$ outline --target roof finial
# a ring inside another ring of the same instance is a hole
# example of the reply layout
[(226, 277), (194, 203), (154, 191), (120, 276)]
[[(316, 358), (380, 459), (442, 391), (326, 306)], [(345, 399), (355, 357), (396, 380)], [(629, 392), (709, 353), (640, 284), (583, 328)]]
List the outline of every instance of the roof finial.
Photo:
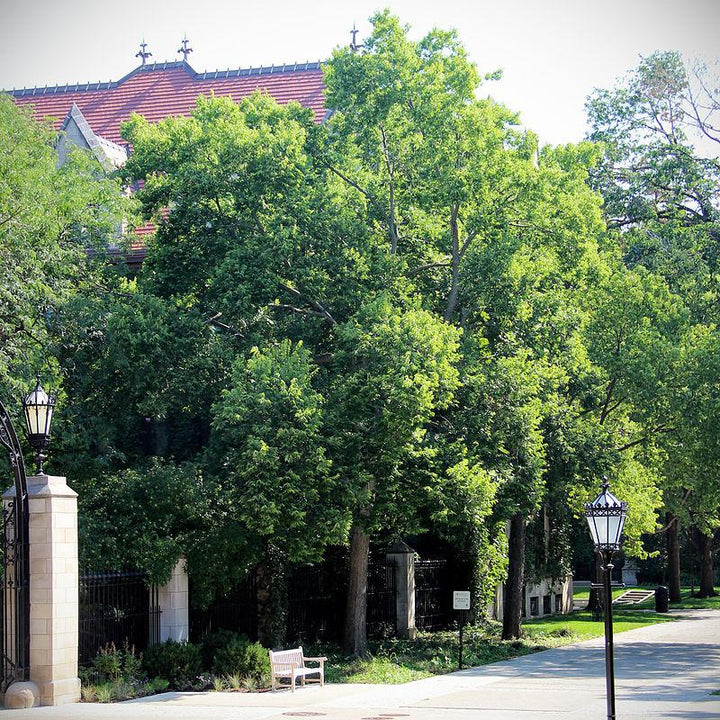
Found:
[(187, 58), (189, 54), (194, 50), (188, 46), (189, 41), (186, 34), (182, 41), (181, 46), (177, 51), (178, 54), (183, 54), (183, 62), (187, 62)]
[(359, 32), (354, 21), (353, 28), (351, 31), (352, 39), (349, 47), (352, 52), (356, 52), (365, 46), (357, 43), (357, 33)]
[(152, 53), (146, 50), (147, 46), (145, 42), (144, 37), (140, 45), (140, 51), (134, 57), (141, 57), (141, 65), (145, 66), (147, 58), (151, 57)]

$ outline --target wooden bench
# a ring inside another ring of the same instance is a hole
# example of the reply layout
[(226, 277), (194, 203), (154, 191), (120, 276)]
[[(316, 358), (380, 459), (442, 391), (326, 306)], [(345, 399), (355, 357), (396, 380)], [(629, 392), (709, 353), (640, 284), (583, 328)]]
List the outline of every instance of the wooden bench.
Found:
[[(302, 647), (279, 651), (269, 651), (271, 670), (271, 682), (272, 690), (275, 690), (280, 678), (286, 677), (291, 680), (291, 690), (295, 692), (295, 682), (297, 678), (301, 678), (301, 684), (305, 686), (305, 678), (310, 675), (318, 674), (320, 686), (324, 686), (324, 662), (328, 659), (324, 657), (304, 657)], [(306, 667), (305, 662), (318, 662), (320, 667)]]

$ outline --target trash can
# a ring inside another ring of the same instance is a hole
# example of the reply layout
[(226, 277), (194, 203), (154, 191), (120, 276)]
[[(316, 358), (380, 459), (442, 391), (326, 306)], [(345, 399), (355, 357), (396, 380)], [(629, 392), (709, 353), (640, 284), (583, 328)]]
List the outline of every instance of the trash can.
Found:
[(663, 586), (658, 586), (655, 591), (655, 611), (659, 613), (668, 612), (669, 606), (669, 592), (667, 587)]

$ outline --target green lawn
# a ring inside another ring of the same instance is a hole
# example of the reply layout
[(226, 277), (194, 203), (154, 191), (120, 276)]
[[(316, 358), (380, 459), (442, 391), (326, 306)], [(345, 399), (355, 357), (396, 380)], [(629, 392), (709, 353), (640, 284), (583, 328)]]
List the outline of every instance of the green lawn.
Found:
[[(306, 649), (309, 655), (325, 654), (329, 659), (325, 669), (328, 682), (339, 683), (349, 682), (397, 684), (437, 674), (448, 673), (458, 668), (458, 632), (420, 633), (415, 641), (389, 639), (370, 643), (370, 655), (365, 659), (350, 658), (342, 655), (336, 646), (318, 645)], [(575, 613), (564, 616), (553, 616), (523, 623), (524, 637), (515, 641), (500, 640), (500, 623), (492, 622), (482, 627), (468, 627), (465, 631), (463, 655), (464, 666), (474, 666), (492, 663), (603, 635), (605, 626), (602, 621), (593, 621), (590, 613)], [(670, 617), (645, 611), (638, 613), (622, 611), (615, 613), (614, 632), (622, 632), (655, 623), (671, 621)]]
[[(715, 591), (719, 594), (713, 597), (703, 598), (692, 597), (689, 586), (681, 588), (681, 602), (677, 603), (670, 603), (670, 609), (700, 609), (704, 608), (713, 609), (720, 609), (720, 587), (716, 587)], [(654, 607), (654, 598), (649, 601), (633, 607), (639, 608)]]
[[(651, 589), (655, 589), (655, 585), (653, 588), (637, 586), (628, 586), (624, 588), (614, 588), (612, 591), (613, 600), (629, 590), (633, 590), (638, 589), (642, 590)], [(573, 598), (577, 600), (589, 599), (590, 589), (588, 588), (581, 588), (573, 591)]]
[[(720, 588), (715, 588), (718, 596), (707, 598), (701, 598), (693, 597), (689, 587), (684, 587), (681, 589), (682, 599), (680, 603), (670, 603), (670, 608), (679, 609), (705, 608), (716, 609), (720, 609)], [(613, 590), (613, 598), (615, 599), (628, 590), (655, 590), (657, 586), (654, 585), (650, 586), (629, 586), (625, 588), (617, 588)], [(581, 588), (574, 591), (573, 596), (575, 600), (589, 599), (589, 588)], [(654, 597), (649, 600), (633, 606), (633, 608), (643, 609), (648, 608), (654, 608)]]
[[(573, 642), (603, 635), (604, 631), (604, 621), (593, 621), (591, 613), (577, 612), (570, 615), (562, 616), (555, 616), (527, 622), (523, 625), (526, 635), (540, 638), (568, 633)], [(613, 624), (614, 632), (618, 633), (635, 629), (660, 622), (672, 621), (673, 617), (652, 612), (638, 612), (613, 610)]]

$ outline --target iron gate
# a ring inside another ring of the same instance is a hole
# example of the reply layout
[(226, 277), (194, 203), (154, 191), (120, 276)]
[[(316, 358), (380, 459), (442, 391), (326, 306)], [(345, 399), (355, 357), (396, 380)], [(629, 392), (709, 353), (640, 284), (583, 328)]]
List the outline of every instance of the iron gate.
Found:
[(2, 523), (2, 538), (0, 544), (2, 555), (2, 575), (0, 593), (0, 692), (4, 693), (12, 682), (27, 680), (29, 672), (29, 618), (30, 614), (29, 591), (29, 522), (27, 484), (23, 455), (11, 421), (2, 403), (0, 401), (0, 442), (7, 451), (14, 478), (15, 494), (3, 502)]
[(160, 613), (157, 586), (148, 584), (145, 572), (127, 572), (81, 573), (79, 577), (79, 664), (84, 667), (90, 665), (97, 654), (111, 642), (118, 648), (126, 646), (140, 652), (160, 641)]
[(451, 613), (450, 598), (452, 597), (448, 577), (447, 561), (443, 559), (417, 559), (415, 563), (415, 580), (416, 584), (415, 601), (416, 608), (415, 613), (416, 625), (419, 630), (434, 631), (447, 629), (451, 621)]

